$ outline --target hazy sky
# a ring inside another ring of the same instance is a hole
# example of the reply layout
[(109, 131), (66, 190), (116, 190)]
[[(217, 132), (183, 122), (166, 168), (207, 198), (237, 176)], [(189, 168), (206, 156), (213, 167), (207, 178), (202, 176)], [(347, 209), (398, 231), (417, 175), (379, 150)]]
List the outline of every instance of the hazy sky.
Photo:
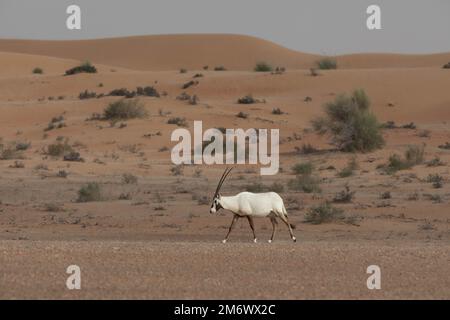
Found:
[[(270, 40), (290, 48), (302, 51), (327, 54), (335, 54), (357, 52), (384, 52), (425, 53), (450, 51), (450, 0), (125, 0), (0, 0), (0, 38), (49, 39), (78, 39), (150, 34), (189, 33), (230, 33), (251, 35)], [(366, 27), (366, 8), (371, 4), (380, 5), (382, 12), (382, 30), (369, 31)], [(82, 11), (82, 30), (67, 30), (65, 22), (67, 17), (66, 9), (69, 4), (78, 4)]]

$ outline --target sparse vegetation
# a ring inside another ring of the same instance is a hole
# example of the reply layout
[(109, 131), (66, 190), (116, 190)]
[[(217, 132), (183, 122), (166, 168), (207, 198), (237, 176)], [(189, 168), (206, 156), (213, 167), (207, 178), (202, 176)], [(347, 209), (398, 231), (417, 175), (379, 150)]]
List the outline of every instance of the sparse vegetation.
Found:
[(43, 74), (43, 69), (39, 67), (35, 67), (32, 71), (33, 74)]
[(80, 65), (70, 69), (65, 72), (65, 75), (74, 75), (80, 73), (97, 73), (97, 71), (96, 67), (91, 64), (90, 62), (86, 61)]
[(256, 72), (271, 72), (273, 70), (272, 66), (265, 62), (258, 62), (255, 67), (254, 70)]
[(360, 89), (353, 92), (352, 96), (344, 95), (340, 95), (332, 102), (326, 104), (324, 108), (327, 116), (313, 120), (312, 124), (316, 132), (320, 134), (324, 134), (329, 133), (332, 137), (331, 143), (337, 147), (340, 151), (353, 151), (368, 152), (380, 148), (384, 145), (384, 140), (381, 133), (380, 126), (376, 118), (369, 110), (370, 102), (364, 90)]
[(238, 99), (238, 103), (241, 104), (252, 104), (259, 103), (259, 100), (255, 99), (252, 95), (247, 95), (243, 97)]
[(240, 112), (235, 116), (242, 119), (247, 119), (249, 115), (248, 114), (241, 111), (242, 112)]
[(320, 193), (321, 189), (319, 185), (319, 179), (313, 176), (306, 174), (302, 175), (296, 176), (296, 178), (289, 181), (288, 185), (291, 190), (298, 191), (302, 191), (306, 193)]
[(331, 57), (325, 57), (316, 62), (318, 68), (322, 70), (326, 70), (337, 69), (337, 60)]
[(45, 153), (46, 154), (53, 157), (61, 157), (70, 153), (75, 152), (71, 146), (69, 145), (67, 141), (63, 142), (58, 142), (48, 145), (46, 150)]
[(101, 189), (99, 184), (95, 182), (91, 183), (89, 183), (86, 185), (80, 188), (78, 192), (78, 197), (77, 202), (84, 202), (82, 203), (89, 202), (98, 201), (102, 200), (101, 193)]
[(299, 163), (295, 165), (294, 166), (292, 169), (295, 174), (309, 175), (312, 174), (314, 168), (312, 163), (310, 162), (306, 162), (304, 163)]
[(355, 170), (358, 168), (358, 164), (356, 160), (356, 157), (351, 157), (346, 166), (342, 170), (338, 172), (338, 176), (342, 178), (344, 178), (349, 177), (353, 175)]
[(424, 145), (420, 146), (412, 145), (414, 146), (409, 146), (405, 153), (405, 157), (403, 160), (399, 155), (395, 154), (390, 156), (387, 165), (381, 166), (387, 174), (392, 174), (400, 170), (406, 170), (411, 168), (416, 165), (423, 163), (424, 159), (424, 151), (425, 147)]
[(174, 117), (169, 119), (168, 119), (167, 123), (169, 124), (173, 124), (182, 127), (186, 127), (188, 126), (187, 122), (185, 118), (178, 117)]
[(281, 115), (285, 113), (279, 108), (275, 108), (272, 110), (272, 114), (277, 115)]
[[(214, 69), (214, 71), (226, 71), (227, 69), (223, 66), (216, 66)], [(205, 70), (207, 70), (206, 68)]]
[(434, 188), (441, 188), (443, 187), (443, 183), (444, 179), (441, 175), (437, 174), (429, 174), (427, 178), (427, 182), (432, 184)]
[(137, 184), (138, 180), (138, 179), (135, 175), (128, 173), (126, 173), (122, 175), (122, 182), (125, 184)]
[(333, 197), (333, 202), (338, 203), (350, 203), (354, 197), (355, 191), (350, 191), (350, 187), (347, 185), (345, 185), (345, 189), (336, 194), (334, 198)]
[(88, 99), (96, 98), (97, 96), (98, 95), (94, 92), (91, 92), (87, 90), (84, 90), (86, 91), (80, 93), (79, 95), (79, 99), (81, 100)]
[(146, 110), (144, 105), (137, 99), (133, 100), (127, 100), (123, 99), (118, 101), (110, 103), (105, 109), (103, 113), (103, 119), (110, 120), (122, 120), (138, 118), (145, 118), (148, 114)]
[(313, 224), (329, 223), (332, 222), (343, 221), (345, 218), (343, 212), (343, 210), (332, 206), (329, 202), (326, 202), (321, 204), (311, 207), (305, 215), (305, 222)]

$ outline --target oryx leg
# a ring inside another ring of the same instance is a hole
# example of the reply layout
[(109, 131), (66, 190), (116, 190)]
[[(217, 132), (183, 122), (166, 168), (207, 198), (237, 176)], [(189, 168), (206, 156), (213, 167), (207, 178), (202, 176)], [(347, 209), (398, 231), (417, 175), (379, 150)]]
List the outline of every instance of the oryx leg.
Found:
[(235, 223), (239, 218), (239, 216), (238, 215), (234, 215), (230, 226), (227, 234), (225, 238), (225, 239), (221, 242), (226, 243), (230, 234), (234, 227)]
[(278, 223), (276, 219), (276, 218), (271, 216), (270, 218), (271, 224), (272, 222), (272, 227), (273, 227), (271, 239), (267, 242), (271, 243), (274, 239), (275, 234), (276, 230), (276, 227)]
[(279, 216), (280, 218), (288, 227), (291, 238), (294, 242), (296, 242), (296, 238), (293, 234), (292, 228), (291, 225), (288, 220), (287, 216), (286, 216), (283, 214), (282, 214)]
[(248, 221), (253, 233), (254, 239), (254, 241), (256, 244), (257, 240), (255, 232), (253, 218), (249, 216), (247, 216)]

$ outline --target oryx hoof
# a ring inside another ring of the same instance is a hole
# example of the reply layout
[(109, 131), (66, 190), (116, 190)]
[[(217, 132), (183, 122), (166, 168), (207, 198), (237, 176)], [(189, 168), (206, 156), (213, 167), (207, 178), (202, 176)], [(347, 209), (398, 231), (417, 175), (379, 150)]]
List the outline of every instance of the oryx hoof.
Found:
[(272, 240), (270, 239), (269, 238), (268, 243), (272, 243)]
[(292, 239), (294, 243), (297, 241), (296, 237), (293, 237)]
[(255, 243), (257, 243), (257, 239), (256, 238), (252, 241)]
[(221, 243), (225, 244), (227, 241), (227, 239), (225, 239), (221, 241), (223, 242)]

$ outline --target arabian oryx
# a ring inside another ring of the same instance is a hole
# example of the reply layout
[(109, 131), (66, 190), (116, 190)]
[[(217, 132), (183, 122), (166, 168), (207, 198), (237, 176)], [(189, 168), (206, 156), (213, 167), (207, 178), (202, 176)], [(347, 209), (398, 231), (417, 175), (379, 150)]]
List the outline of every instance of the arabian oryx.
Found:
[(225, 239), (221, 242), (226, 243), (231, 232), (237, 220), (241, 217), (246, 217), (253, 232), (254, 240), (255, 244), (257, 241), (253, 221), (253, 217), (269, 217), (273, 227), (271, 239), (269, 241), (270, 244), (274, 238), (277, 222), (276, 217), (280, 218), (287, 226), (291, 237), (294, 242), (297, 242), (292, 230), (296, 227), (289, 223), (287, 213), (282, 198), (275, 192), (260, 193), (242, 192), (234, 196), (221, 196), (220, 191), (222, 185), (232, 169), (227, 168), (220, 179), (214, 195), (212, 204), (210, 209), (210, 213), (213, 214), (222, 208), (231, 211), (233, 214), (233, 218)]

